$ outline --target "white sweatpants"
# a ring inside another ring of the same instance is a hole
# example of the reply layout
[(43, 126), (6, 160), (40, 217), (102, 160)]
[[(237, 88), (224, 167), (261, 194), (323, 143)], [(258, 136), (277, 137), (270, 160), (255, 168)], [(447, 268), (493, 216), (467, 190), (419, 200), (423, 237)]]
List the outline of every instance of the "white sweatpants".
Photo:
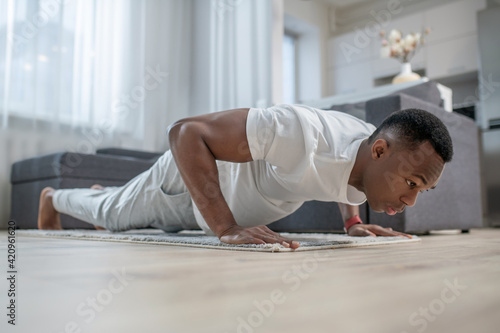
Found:
[(64, 189), (56, 190), (53, 197), (53, 205), (57, 211), (112, 231), (122, 231), (136, 228), (153, 227), (162, 229), (168, 232), (172, 232), (187, 229), (199, 229), (193, 213), (191, 197), (180, 175), (171, 152), (167, 150), (151, 168), (138, 175), (123, 186), (117, 187), (108, 187), (104, 190), (84, 189)]

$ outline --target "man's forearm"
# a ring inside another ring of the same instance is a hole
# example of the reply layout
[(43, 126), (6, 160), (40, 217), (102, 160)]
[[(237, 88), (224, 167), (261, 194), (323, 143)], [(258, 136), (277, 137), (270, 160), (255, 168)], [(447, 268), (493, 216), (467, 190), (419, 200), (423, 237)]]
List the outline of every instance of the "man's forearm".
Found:
[(180, 173), (195, 203), (210, 229), (219, 237), (227, 230), (233, 226), (237, 225), (233, 215), (228, 206), (222, 194), (220, 187), (216, 159), (203, 139), (201, 134), (200, 127), (195, 123), (189, 123), (187, 124), (180, 124), (171, 128), (169, 134), (171, 150)]
[(338, 203), (339, 208), (344, 222), (357, 215), (359, 216), (359, 206), (350, 205), (342, 203)]

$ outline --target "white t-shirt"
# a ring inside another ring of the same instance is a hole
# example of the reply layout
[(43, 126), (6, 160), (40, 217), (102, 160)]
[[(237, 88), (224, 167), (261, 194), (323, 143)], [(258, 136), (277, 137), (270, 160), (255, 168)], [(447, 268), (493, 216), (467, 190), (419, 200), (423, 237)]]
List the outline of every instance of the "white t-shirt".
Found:
[[(289, 215), (299, 208), (306, 201), (314, 200), (346, 203), (354, 205), (362, 204), (366, 199), (365, 194), (347, 184), (361, 142), (375, 130), (374, 126), (347, 114), (335, 111), (326, 111), (302, 105), (279, 104), (268, 108), (250, 108), (246, 125), (247, 137), (253, 162), (237, 163), (217, 161), (221, 190), (239, 226), (254, 226), (268, 224)], [(208, 235), (212, 233), (193, 201), (193, 210), (198, 224)]]

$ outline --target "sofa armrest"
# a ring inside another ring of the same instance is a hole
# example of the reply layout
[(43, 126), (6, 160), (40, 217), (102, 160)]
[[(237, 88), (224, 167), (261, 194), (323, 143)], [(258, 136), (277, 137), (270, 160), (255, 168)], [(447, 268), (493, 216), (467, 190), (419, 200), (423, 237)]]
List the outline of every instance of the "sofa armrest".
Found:
[(154, 162), (150, 160), (135, 159), (103, 154), (85, 154), (66, 152), (62, 152), (23, 160), (13, 163), (11, 170), (11, 184), (23, 183), (45, 179), (62, 178), (66, 177), (82, 179), (102, 179), (122, 181), (123, 180), (130, 180), (138, 174), (150, 168)]

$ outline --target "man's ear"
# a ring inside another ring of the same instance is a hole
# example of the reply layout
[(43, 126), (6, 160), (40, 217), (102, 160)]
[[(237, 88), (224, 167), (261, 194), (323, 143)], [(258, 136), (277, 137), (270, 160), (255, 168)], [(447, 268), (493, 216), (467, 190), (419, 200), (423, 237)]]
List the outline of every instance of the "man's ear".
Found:
[(376, 160), (382, 158), (380, 157), (384, 157), (384, 154), (387, 154), (388, 148), (388, 144), (386, 140), (384, 139), (378, 139), (372, 144), (371, 149), (371, 155), (372, 159)]

